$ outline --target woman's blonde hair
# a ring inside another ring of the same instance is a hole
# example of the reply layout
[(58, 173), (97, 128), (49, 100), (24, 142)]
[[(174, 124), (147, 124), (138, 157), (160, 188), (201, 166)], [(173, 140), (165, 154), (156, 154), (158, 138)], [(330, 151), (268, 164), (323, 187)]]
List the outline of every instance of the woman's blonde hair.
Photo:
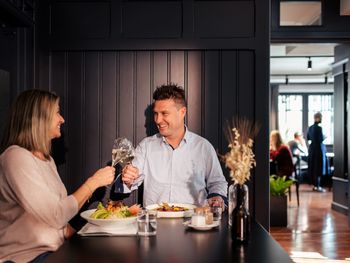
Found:
[(2, 142), (1, 152), (11, 145), (17, 145), (26, 149), (32, 152), (37, 151), (42, 152), (46, 159), (50, 159), (51, 144), (51, 140), (49, 132), (54, 114), (55, 114), (56, 108), (59, 102), (59, 97), (52, 92), (41, 90), (28, 90), (21, 93), (16, 99), (12, 106)]
[(273, 130), (272, 132), (271, 130), (270, 138), (273, 137), (275, 138), (275, 141), (273, 146), (275, 149), (273, 150), (277, 150), (283, 143), (281, 135), (279, 131), (277, 130)]

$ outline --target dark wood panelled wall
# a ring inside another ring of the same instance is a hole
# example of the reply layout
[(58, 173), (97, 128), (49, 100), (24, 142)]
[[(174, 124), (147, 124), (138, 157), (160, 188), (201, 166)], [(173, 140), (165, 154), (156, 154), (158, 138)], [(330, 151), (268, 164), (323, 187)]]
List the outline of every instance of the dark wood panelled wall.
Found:
[[(148, 108), (152, 101), (152, 93), (156, 86), (171, 82), (177, 83), (185, 88), (188, 100), (188, 113), (185, 119), (189, 129), (207, 138), (220, 153), (227, 151), (227, 144), (223, 132), (224, 122), (236, 116), (244, 116), (262, 125), (255, 147), (257, 166), (250, 184), (250, 195), (251, 213), (264, 227), (269, 228), (268, 126), (269, 90), (268, 84), (269, 60), (269, 1), (103, 1), (44, 1), (39, 1), (37, 31), (37, 87), (54, 91), (61, 96), (61, 108), (66, 121), (64, 128), (64, 142), (66, 149), (64, 158), (56, 157), (61, 176), (69, 191), (73, 191), (92, 172), (109, 161), (114, 138), (125, 135), (136, 144), (144, 137), (153, 133), (152, 115)], [(127, 202), (134, 202), (138, 196), (132, 195)]]
[[(105, 164), (112, 158), (110, 153), (114, 138), (121, 136), (129, 137), (135, 144), (151, 133), (151, 120), (147, 110), (152, 102), (152, 93), (155, 87), (168, 82), (177, 83), (185, 88), (188, 102), (188, 115), (186, 121), (189, 129), (205, 137), (222, 153), (226, 148), (227, 143), (223, 136), (223, 128), (226, 120), (231, 120), (233, 116), (242, 113), (250, 119), (254, 119), (255, 104), (246, 103), (254, 100), (254, 82), (250, 79), (243, 77), (254, 73), (253, 63), (254, 55), (252, 51), (130, 51), (112, 52), (108, 51), (96, 52), (52, 52), (50, 59), (50, 88), (62, 97), (61, 105), (66, 121), (64, 132), (69, 146), (68, 170), (77, 176), (72, 177), (67, 174), (64, 178), (72, 190), (89, 174), (97, 167)], [(83, 173), (77, 173), (81, 168)], [(60, 174), (64, 175), (65, 170)]]

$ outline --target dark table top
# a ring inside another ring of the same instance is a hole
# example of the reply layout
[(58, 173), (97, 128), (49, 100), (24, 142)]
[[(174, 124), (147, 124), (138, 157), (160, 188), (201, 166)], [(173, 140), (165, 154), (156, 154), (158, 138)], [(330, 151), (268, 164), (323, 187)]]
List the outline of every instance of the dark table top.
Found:
[(207, 231), (199, 231), (188, 229), (183, 226), (183, 219), (157, 219), (157, 236), (147, 237), (130, 236), (122, 237), (85, 237), (75, 236), (65, 243), (55, 252), (50, 255), (45, 262), (80, 262), (84, 263), (95, 262), (101, 262), (105, 263), (114, 262), (120, 263), (125, 262), (169, 262), (173, 263), (186, 262), (233, 262), (284, 263), (293, 262), (288, 255), (260, 224), (252, 221), (250, 241), (245, 245), (239, 245), (232, 242), (227, 224), (227, 219), (224, 217), (221, 223), (220, 227)]

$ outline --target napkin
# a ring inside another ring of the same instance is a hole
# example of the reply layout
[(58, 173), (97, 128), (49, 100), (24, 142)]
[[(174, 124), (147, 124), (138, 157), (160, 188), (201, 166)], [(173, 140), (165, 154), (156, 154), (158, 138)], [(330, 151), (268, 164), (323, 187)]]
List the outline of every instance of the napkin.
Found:
[(130, 224), (126, 227), (124, 228), (107, 228), (95, 225), (88, 223), (87, 222), (83, 228), (78, 232), (79, 235), (84, 236), (130, 236), (137, 235), (137, 225), (136, 223)]

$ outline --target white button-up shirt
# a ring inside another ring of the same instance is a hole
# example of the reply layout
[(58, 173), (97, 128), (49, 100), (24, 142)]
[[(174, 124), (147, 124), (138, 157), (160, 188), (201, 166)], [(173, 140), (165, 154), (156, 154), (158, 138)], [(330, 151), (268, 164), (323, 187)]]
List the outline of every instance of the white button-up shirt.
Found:
[[(167, 142), (164, 137), (159, 134), (143, 139), (137, 147), (135, 159), (131, 163), (138, 168), (140, 172), (140, 176), (144, 178), (144, 186), (143, 205), (146, 206), (152, 204), (165, 202), (174, 203), (189, 203), (197, 205), (204, 205), (206, 201), (208, 194), (217, 194), (227, 197), (227, 182), (224, 176), (216, 153), (212, 145), (204, 138), (187, 130), (187, 128), (184, 137), (177, 148), (173, 149)], [(131, 190), (124, 184), (124, 193), (137, 189), (142, 182), (131, 186)]]

